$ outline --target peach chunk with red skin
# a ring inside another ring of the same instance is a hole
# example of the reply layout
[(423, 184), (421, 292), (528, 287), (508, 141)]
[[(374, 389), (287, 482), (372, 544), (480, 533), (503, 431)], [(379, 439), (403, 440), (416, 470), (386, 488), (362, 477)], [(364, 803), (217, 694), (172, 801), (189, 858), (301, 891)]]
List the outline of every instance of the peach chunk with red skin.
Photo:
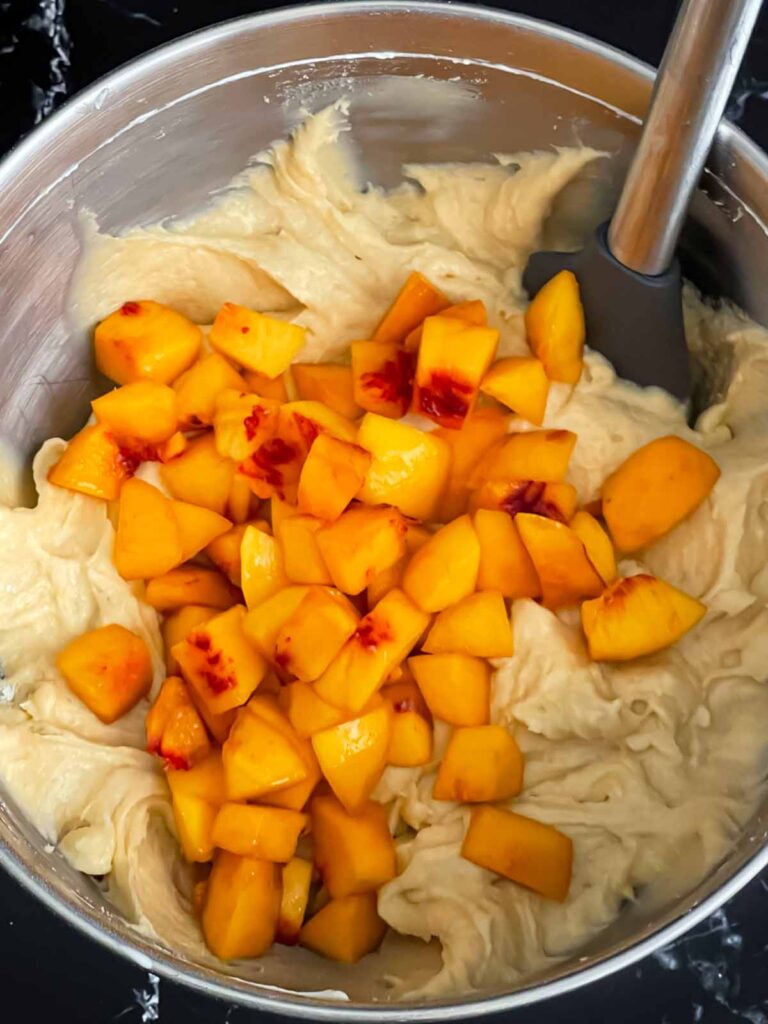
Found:
[(110, 431), (102, 425), (94, 424), (84, 428), (70, 440), (59, 459), (49, 470), (48, 481), (53, 485), (109, 501), (115, 500), (118, 496), (124, 481), (130, 477), (135, 469), (135, 464), (126, 460)]
[(583, 543), (576, 533), (565, 524), (543, 516), (524, 513), (517, 516), (515, 520), (523, 542), (536, 569), (541, 584), (543, 604), (548, 608), (555, 609), (574, 604), (585, 598), (595, 597), (603, 592), (604, 582), (589, 559)]
[(396, 344), (371, 341), (353, 342), (350, 348), (355, 402), (360, 408), (386, 417), (399, 418), (405, 415), (411, 404), (416, 361), (413, 353), (406, 351)]
[(471, 497), (470, 505), (473, 510), (486, 509), (502, 511), (513, 517), (520, 513), (529, 513), (542, 516), (562, 522), (569, 522), (574, 514), (578, 503), (578, 497), (575, 487), (566, 483), (557, 483), (532, 480), (494, 480), (486, 480)]
[(169, 767), (179, 770), (187, 770), (210, 755), (211, 746), (203, 721), (182, 679), (172, 676), (165, 680), (146, 717), (147, 749), (149, 753), (160, 755)]
[(617, 580), (594, 600), (584, 602), (581, 608), (581, 618), (591, 657), (595, 660), (622, 661), (653, 653), (675, 643), (704, 616), (706, 605), (665, 582), (647, 574), (639, 574)]
[(202, 333), (199, 327), (178, 312), (152, 300), (127, 301), (97, 325), (94, 337), (94, 345), (97, 368), (105, 375), (119, 384), (125, 384), (144, 379), (152, 380), (162, 384), (169, 384), (195, 361), (202, 343)]

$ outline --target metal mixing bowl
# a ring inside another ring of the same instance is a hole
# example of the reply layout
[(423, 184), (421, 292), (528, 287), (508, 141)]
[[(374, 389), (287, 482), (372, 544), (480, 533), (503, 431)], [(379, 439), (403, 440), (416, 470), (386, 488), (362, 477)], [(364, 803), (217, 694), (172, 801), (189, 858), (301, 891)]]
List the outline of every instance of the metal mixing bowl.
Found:
[[(550, 25), (483, 8), (419, 3), (346, 3), (288, 9), (235, 21), (178, 41), (126, 66), (76, 97), (21, 144), (0, 167), (0, 357), (5, 368), (0, 385), (0, 434), (27, 459), (47, 436), (68, 436), (82, 424), (94, 387), (89, 338), (67, 325), (66, 292), (80, 249), (79, 210), (89, 209), (108, 232), (192, 209), (246, 165), (250, 156), (298, 121), (304, 108), (315, 110), (342, 95), (352, 96), (353, 133), (369, 178), (385, 184), (397, 182), (403, 162), (483, 160), (492, 154), (581, 141), (613, 152), (612, 175), (621, 177), (651, 90), (652, 70), (603, 44)], [(299, 1016), (333, 1019), (446, 1019), (521, 1006), (599, 979), (669, 942), (721, 905), (768, 863), (765, 804), (727, 858), (696, 890), (652, 911), (637, 905), (575, 957), (515, 990), (421, 1005), (341, 1003), (276, 992), (196, 965), (136, 935), (88, 879), (73, 871), (58, 854), (46, 852), (43, 840), (8, 801), (0, 809), (0, 862), (47, 905), (86, 933), (145, 968), (205, 992), (248, 1005)], [(768, 323), (768, 296), (763, 285), (768, 262), (768, 160), (735, 127), (723, 124), (685, 234), (686, 272), (708, 291), (735, 299), (757, 319)]]

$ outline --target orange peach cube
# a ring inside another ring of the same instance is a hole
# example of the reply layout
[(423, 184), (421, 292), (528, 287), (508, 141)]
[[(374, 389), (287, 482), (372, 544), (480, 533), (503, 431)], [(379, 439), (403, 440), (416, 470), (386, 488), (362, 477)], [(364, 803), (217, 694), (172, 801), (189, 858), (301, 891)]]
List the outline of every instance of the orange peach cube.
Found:
[(245, 619), (244, 628), (247, 637), (262, 655), (274, 663), (275, 657), (275, 645), (280, 629), (300, 604), (309, 590), (308, 586), (285, 586), (249, 612)]
[(131, 475), (132, 469), (130, 462), (125, 460), (111, 433), (103, 425), (95, 424), (84, 428), (69, 441), (60, 458), (49, 470), (48, 481), (53, 485), (94, 497), (112, 501), (117, 499), (124, 481)]
[(552, 278), (539, 290), (526, 311), (525, 324), (528, 341), (534, 355), (540, 359), (549, 379), (575, 385), (581, 376), (583, 361), (582, 356), (586, 330), (578, 280), (571, 271), (563, 270)]
[(487, 480), (511, 480), (540, 481), (546, 483), (561, 483), (566, 475), (571, 456), (578, 437), (570, 431), (558, 429), (547, 429), (534, 431), (511, 433), (496, 446), (490, 449), (477, 467), (470, 480), (470, 486), (477, 486)]
[(235, 469), (235, 464), (218, 453), (213, 435), (209, 433), (191, 441), (183, 453), (161, 467), (160, 473), (162, 481), (174, 498), (210, 509), (220, 515), (229, 517), (229, 506)]
[(87, 632), (77, 637), (60, 651), (56, 659), (56, 665), (71, 691), (104, 723), (111, 724), (134, 707), (149, 691), (152, 681), (152, 666), (149, 648), (141, 637), (118, 624), (111, 624)]
[(182, 560), (186, 561), (198, 554), (210, 543), (230, 529), (232, 525), (229, 520), (209, 509), (183, 502), (173, 500), (172, 509), (177, 523), (182, 552)]
[(311, 587), (306, 596), (280, 629), (276, 639), (274, 659), (277, 665), (300, 680), (310, 682), (320, 677), (358, 627), (358, 617), (353, 606), (344, 598), (323, 587)]
[(322, 773), (338, 798), (349, 813), (354, 814), (362, 809), (378, 781), (385, 766), (391, 728), (391, 708), (384, 703), (357, 718), (316, 733), (310, 739)]
[(494, 409), (478, 409), (467, 417), (460, 430), (439, 428), (429, 436), (446, 442), (451, 453), (450, 466), (445, 490), (440, 499), (438, 511), (434, 518), (441, 522), (447, 522), (466, 512), (469, 495), (469, 482), (471, 475), (486, 453), (507, 434), (510, 420), (509, 416)]
[(202, 335), (200, 328), (185, 317), (166, 306), (150, 300), (128, 301), (97, 325), (94, 337), (95, 358), (99, 371), (118, 384), (128, 384), (136, 380), (148, 379), (163, 384), (170, 384), (193, 363), (201, 347)]
[(367, 603), (369, 608), (379, 603), (388, 592), (397, 587), (401, 587), (403, 575), (409, 558), (425, 544), (432, 536), (431, 532), (412, 520), (408, 520), (406, 524), (406, 533), (405, 540), (406, 552), (405, 556), (392, 566), (373, 577), (366, 590)]
[(274, 537), (257, 525), (247, 525), (244, 530), (241, 543), (240, 564), (241, 585), (247, 608), (252, 609), (288, 584), (282, 547)]
[(216, 450), (220, 456), (240, 462), (251, 456), (265, 443), (273, 438), (278, 427), (278, 416), (279, 404), (256, 395), (227, 389), (216, 396), (213, 423)]
[[(406, 526), (403, 517), (397, 509), (390, 507), (367, 508), (362, 506), (352, 508), (345, 512), (334, 522), (318, 530), (315, 535), (320, 554), (332, 581), (342, 592), (352, 595), (359, 594), (376, 575), (393, 565), (404, 555)], [(285, 546), (289, 543), (284, 532), (295, 519), (304, 517), (290, 517), (281, 524), (281, 537)]]
[(653, 441), (634, 452), (604, 483), (602, 491), (602, 511), (614, 542), (619, 550), (630, 553), (647, 546), (665, 534), (694, 511), (707, 497), (720, 476), (720, 469), (710, 456), (681, 438), (666, 435)]
[(125, 442), (147, 445), (158, 445), (168, 440), (177, 429), (176, 395), (171, 387), (149, 380), (140, 380), (113, 390), (92, 401), (91, 405), (97, 421), (105, 426), (120, 443)]
[(300, 399), (321, 403), (343, 417), (353, 420), (359, 416), (362, 410), (358, 407), (354, 399), (353, 377), (351, 366), (335, 364), (310, 364), (294, 363), (290, 369)]
[(212, 425), (214, 416), (217, 396), (226, 389), (242, 392), (247, 390), (244, 379), (224, 357), (218, 353), (214, 352), (201, 358), (175, 381), (173, 386), (176, 396), (176, 407), (180, 425), (184, 430), (193, 430)]
[(571, 839), (552, 826), (501, 808), (487, 806), (474, 809), (461, 851), (462, 857), (528, 888), (549, 899), (564, 901), (568, 894), (572, 873), (573, 845)]
[(506, 406), (523, 418), (536, 425), (541, 425), (544, 419), (549, 391), (549, 382), (542, 363), (539, 359), (530, 357), (505, 358), (493, 364), (481, 382), (480, 389)]
[(429, 612), (439, 611), (474, 592), (476, 586), (480, 560), (480, 544), (470, 517), (466, 515), (454, 520), (440, 529), (413, 555), (406, 568), (403, 577), (403, 591), (423, 610)]
[(228, 802), (221, 806), (213, 827), (213, 840), (215, 846), (233, 853), (279, 863), (287, 863), (294, 856), (299, 837), (306, 827), (308, 817), (303, 813), (282, 808), (255, 806)]
[(182, 679), (172, 676), (165, 680), (146, 717), (147, 749), (149, 753), (157, 754), (164, 759), (167, 765), (176, 769), (185, 770), (205, 759), (211, 753), (211, 745), (203, 722)]
[(436, 718), (457, 726), (478, 726), (488, 724), (491, 687), (491, 668), (485, 660), (467, 655), (454, 653), (423, 655), (411, 657), (408, 664), (432, 715)]
[(504, 800), (520, 793), (523, 783), (523, 756), (516, 742), (506, 729), (498, 725), (482, 725), (471, 727), (458, 727), (453, 731), (438, 771), (433, 793), (434, 799), (461, 802), (490, 802)]
[(439, 313), (450, 305), (449, 300), (417, 270), (410, 274), (395, 300), (385, 314), (373, 333), (372, 339), (379, 343), (401, 344), (412, 330), (423, 323), (426, 317)]
[(263, 521), (255, 521), (251, 523), (238, 523), (208, 543), (205, 548), (205, 553), (223, 574), (237, 587), (241, 587), (242, 583), (241, 570), (241, 550), (243, 538), (246, 530), (249, 525), (270, 534), (269, 526)]
[(296, 583), (329, 585), (334, 581), (325, 560), (320, 542), (320, 533), (325, 525), (323, 521), (311, 515), (301, 514), (285, 518), (278, 527), (277, 535), (281, 550), (286, 580)]
[(387, 754), (387, 763), (401, 767), (414, 767), (428, 764), (433, 758), (433, 736), (431, 723), (418, 712), (399, 707), (399, 702), (394, 702), (390, 738)]
[(540, 580), (544, 606), (554, 609), (577, 603), (580, 599), (599, 596), (605, 585), (587, 556), (584, 545), (576, 533), (565, 524), (540, 515), (517, 514), (515, 522), (523, 542), (533, 562)]
[(160, 612), (171, 612), (188, 605), (197, 605), (215, 609), (225, 610), (238, 603), (238, 592), (218, 571), (194, 565), (187, 565), (170, 571), (149, 581), (146, 586), (145, 601)]
[(203, 936), (210, 951), (222, 961), (262, 956), (274, 942), (281, 896), (279, 870), (275, 864), (254, 858), (241, 856), (221, 850), (217, 855), (208, 882), (202, 921)]
[(350, 346), (355, 404), (361, 408), (382, 416), (397, 419), (405, 415), (411, 404), (415, 366), (415, 356), (394, 343), (382, 343), (374, 341), (356, 341)]
[(288, 403), (282, 407), (282, 417), (286, 425), (285, 429), (303, 442), (306, 454), (315, 439), (322, 433), (326, 433), (340, 440), (354, 443), (357, 435), (356, 425), (347, 418), (320, 402), (307, 400), (300, 400)]
[(172, 649), (176, 644), (185, 639), (187, 635), (196, 626), (208, 620), (217, 614), (217, 610), (210, 607), (190, 605), (178, 609), (165, 617), (162, 626), (162, 632), (165, 655), (166, 668), (169, 675), (176, 675), (180, 674), (180, 669), (172, 653)]
[(389, 828), (386, 809), (381, 805), (368, 800), (354, 815), (349, 814), (334, 795), (317, 794), (312, 800), (310, 810), (315, 863), (332, 898), (377, 890), (397, 874), (395, 848)]
[(424, 320), (416, 370), (413, 409), (446, 428), (460, 429), (476, 402), (479, 386), (494, 356), (499, 341), (499, 332), (493, 328), (472, 325), (458, 319), (434, 316)]
[(617, 573), (615, 553), (610, 538), (595, 517), (585, 510), (578, 510), (569, 524), (572, 530), (583, 543), (588, 558), (600, 576), (604, 583), (609, 584), (615, 580)]
[(428, 625), (430, 616), (417, 608), (401, 590), (393, 589), (360, 621), (355, 631), (338, 654), (315, 684), (315, 690), (321, 698), (337, 707), (353, 712), (361, 711), (392, 671), (408, 654)]
[(595, 661), (624, 661), (656, 652), (676, 642), (704, 616), (707, 608), (703, 603), (661, 580), (645, 573), (617, 580), (594, 600), (584, 602), (581, 607), (582, 625), (587, 638), (590, 655)]
[[(457, 319), (476, 326), (487, 326), (487, 313), (484, 303), (480, 300), (471, 300), (449, 306), (438, 311), (440, 316)], [(418, 349), (422, 339), (423, 331), (423, 321), (407, 335), (403, 343), (403, 347), (410, 351)]]
[(480, 561), (477, 582), (477, 590), (498, 590), (506, 599), (537, 598), (541, 593), (541, 588), (536, 570), (521, 539), (513, 519), (505, 511), (478, 509), (473, 515), (473, 523), (480, 546)]
[(273, 788), (259, 797), (260, 803), (299, 811), (303, 809), (321, 777), (321, 771), (311, 743), (297, 735), (286, 715), (280, 708), (278, 699), (275, 695), (259, 693), (253, 696), (248, 703), (248, 709), (255, 715), (260, 717), (290, 743), (303, 761), (306, 773), (303, 779), (285, 787)]
[(406, 515), (423, 520), (435, 519), (450, 471), (450, 450), (447, 444), (433, 433), (428, 433), (411, 426), (368, 412), (363, 418), (358, 434), (358, 444), (369, 452), (373, 458), (358, 496), (360, 500), (370, 505), (389, 504), (396, 506)]
[(387, 930), (387, 925), (378, 915), (376, 893), (364, 893), (333, 899), (305, 923), (301, 929), (299, 940), (302, 945), (327, 958), (344, 963), (355, 963), (367, 954), (374, 951), (381, 943)]
[(518, 480), (495, 479), (486, 481), (470, 496), (470, 506), (471, 510), (484, 509), (503, 512), (512, 517), (522, 512), (543, 516), (562, 522), (570, 522), (578, 506), (578, 496), (575, 487), (566, 483), (549, 483), (533, 480)]
[(241, 605), (236, 605), (197, 627), (182, 641), (173, 648), (173, 654), (181, 668), (185, 680), (194, 688), (212, 712), (220, 713), (243, 704), (261, 682), (266, 670), (264, 659), (256, 652), (243, 631), (246, 609)]
[(278, 699), (281, 706), (298, 736), (302, 738), (311, 737), (314, 733), (338, 724), (348, 717), (348, 713), (326, 702), (318, 695), (310, 684), (297, 681), (281, 688)]
[(434, 654), (457, 653), (483, 658), (501, 658), (511, 656), (513, 652), (512, 630), (503, 597), (500, 592), (488, 590), (473, 594), (440, 612), (437, 616), (424, 641), (423, 651)]
[(277, 377), (288, 369), (294, 357), (305, 343), (305, 332), (302, 327), (232, 303), (224, 303), (214, 319), (209, 336), (210, 343), (214, 349), (244, 368), (261, 373), (271, 379)]
[(260, 798), (271, 791), (287, 787), (304, 780), (308, 773), (304, 759), (291, 737), (246, 706), (238, 714), (222, 749), (222, 754), (228, 799), (234, 801), (250, 800)]
[(126, 482), (121, 491), (118, 512), (118, 519), (113, 556), (116, 569), (123, 578), (128, 580), (160, 576), (179, 564), (183, 557), (180, 531), (171, 501), (157, 488), (141, 480), (135, 478)]
[(310, 862), (299, 857), (295, 857), (282, 867), (282, 895), (275, 937), (276, 942), (288, 945), (295, 945), (299, 939), (300, 930), (304, 920), (309, 899), (313, 872), (313, 867)]
[(313, 443), (301, 472), (298, 488), (298, 506), (300, 511), (324, 520), (333, 521), (341, 514), (360, 490), (372, 458), (370, 454), (361, 447), (322, 433)]
[(193, 863), (210, 861), (214, 852), (212, 830), (219, 806), (226, 799), (224, 777), (220, 752), (214, 751), (204, 760), (187, 770), (168, 770), (165, 775), (171, 792), (174, 820), (182, 851), (186, 860)]

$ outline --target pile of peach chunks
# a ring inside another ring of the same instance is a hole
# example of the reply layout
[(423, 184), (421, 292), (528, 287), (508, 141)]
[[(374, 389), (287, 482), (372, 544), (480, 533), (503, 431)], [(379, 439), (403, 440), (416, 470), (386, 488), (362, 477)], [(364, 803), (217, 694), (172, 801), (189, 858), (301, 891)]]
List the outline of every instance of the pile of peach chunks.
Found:
[[(164, 759), (181, 849), (198, 873), (192, 899), (209, 949), (221, 959), (261, 956), (275, 941), (304, 946), (341, 962), (354, 962), (378, 946), (387, 928), (377, 913), (377, 890), (397, 874), (397, 858), (387, 808), (370, 799), (386, 765), (436, 767), (433, 799), (474, 804), (462, 856), (554, 901), (566, 898), (571, 878), (572, 842), (557, 829), (506, 809), (523, 784), (523, 755), (509, 730), (488, 721), (493, 660), (514, 654), (509, 602), (528, 597), (553, 610), (579, 605), (588, 650), (594, 660), (624, 660), (655, 652), (679, 639), (706, 612), (702, 603), (649, 574), (617, 579), (616, 554), (638, 552), (669, 531), (704, 501), (720, 474), (711, 457), (682, 439), (664, 436), (637, 451), (605, 481), (600, 502), (579, 509), (576, 489), (564, 480), (577, 436), (565, 430), (541, 430), (551, 380), (575, 385), (581, 375), (585, 327), (577, 280), (565, 271), (544, 285), (526, 311), (529, 357), (494, 359), (499, 338), (479, 300), (454, 305), (420, 273), (412, 273), (370, 339), (352, 343), (350, 364), (292, 362), (305, 343), (302, 327), (231, 303), (221, 307), (208, 335), (183, 315), (154, 301), (129, 301), (96, 326), (95, 352), (98, 368), (119, 386), (92, 402), (94, 421), (74, 437), (49, 475), (50, 483), (104, 500), (115, 525), (114, 566), (161, 616), (168, 675), (146, 717), (148, 750)], [(70, 689), (104, 722), (113, 722), (148, 695), (152, 677), (149, 650), (141, 638), (116, 623), (82, 634), (60, 652), (57, 664)], [(439, 766), (433, 752), (433, 718), (453, 727)], [(157, 462), (165, 492), (133, 474), (146, 461)]]

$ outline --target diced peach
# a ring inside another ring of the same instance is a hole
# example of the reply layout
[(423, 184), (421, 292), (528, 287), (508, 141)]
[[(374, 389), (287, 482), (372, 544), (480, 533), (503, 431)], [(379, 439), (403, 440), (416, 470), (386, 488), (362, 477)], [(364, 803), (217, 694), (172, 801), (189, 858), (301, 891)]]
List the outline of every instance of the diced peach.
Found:
[(319, 402), (327, 406), (336, 413), (349, 419), (356, 419), (361, 412), (354, 399), (353, 379), (351, 366), (334, 364), (309, 364), (293, 363), (291, 370), (296, 389), (301, 399)]
[(298, 506), (300, 511), (327, 521), (336, 520), (359, 491), (372, 460), (371, 455), (361, 447), (322, 433), (313, 443), (301, 472), (298, 488)]
[(245, 632), (249, 639), (264, 656), (274, 663), (276, 639), (283, 625), (298, 607), (309, 590), (308, 586), (286, 586), (248, 612), (244, 625)]
[(173, 648), (173, 654), (180, 666), (185, 679), (196, 691), (214, 713), (225, 712), (244, 703), (260, 683), (266, 671), (266, 664), (249, 642), (243, 630), (246, 609), (241, 605), (236, 605), (196, 628), (182, 641)]
[(217, 453), (214, 435), (209, 433), (191, 441), (185, 451), (175, 459), (161, 467), (160, 474), (163, 482), (174, 498), (209, 509), (223, 516), (228, 516), (231, 489), (235, 470), (234, 463)]
[(310, 682), (319, 678), (357, 628), (358, 618), (352, 605), (326, 588), (312, 586), (304, 599), (280, 629), (275, 644), (275, 663), (300, 680)]
[(501, 808), (486, 806), (474, 809), (461, 851), (462, 857), (482, 867), (495, 872), (550, 899), (562, 901), (568, 896), (572, 873), (573, 847), (571, 839), (552, 826)]
[(434, 799), (462, 802), (490, 802), (508, 799), (522, 790), (524, 765), (522, 753), (514, 739), (506, 729), (497, 724), (454, 728), (439, 768), (433, 791)]
[(446, 428), (459, 429), (471, 412), (476, 401), (480, 383), (486, 373), (495, 353), (500, 333), (492, 328), (474, 326), (458, 319), (433, 316), (424, 321), (416, 368), (413, 409)]
[(224, 776), (220, 752), (214, 751), (206, 759), (187, 770), (168, 770), (165, 775), (171, 791), (174, 819), (183, 854), (189, 862), (206, 862), (212, 859), (214, 850), (212, 831), (218, 808), (226, 798)]
[(256, 521), (251, 524), (242, 523), (236, 524), (207, 544), (205, 548), (205, 553), (223, 574), (237, 587), (241, 587), (241, 548), (243, 536), (248, 525), (252, 525), (268, 533), (270, 532), (268, 525), (263, 521)]
[(245, 370), (243, 374), (248, 390), (262, 397), (281, 403), (287, 402), (289, 397), (285, 372), (274, 379), (256, 371)]
[(211, 745), (203, 722), (182, 679), (172, 676), (165, 680), (146, 717), (147, 752), (160, 755), (171, 768), (186, 770), (205, 759), (211, 753)]
[(282, 808), (251, 806), (235, 803), (225, 803), (220, 808), (213, 827), (213, 840), (215, 846), (233, 853), (279, 863), (286, 863), (294, 856), (299, 837), (306, 826), (309, 817), (303, 813)]
[(302, 781), (307, 777), (307, 766), (295, 744), (280, 729), (257, 714), (246, 705), (238, 714), (222, 749), (222, 757), (225, 773), (228, 799), (237, 801), (260, 798), (271, 791), (280, 789)]
[(617, 580), (597, 598), (583, 603), (581, 609), (582, 623), (592, 659), (602, 661), (623, 661), (653, 653), (675, 643), (703, 617), (707, 609), (703, 603), (661, 580), (645, 573)]
[(305, 332), (302, 327), (232, 303), (224, 303), (217, 314), (211, 327), (209, 338), (212, 347), (244, 368), (261, 373), (270, 378), (275, 378), (287, 370), (294, 357), (304, 344)]
[(578, 504), (578, 495), (574, 486), (566, 483), (546, 483), (541, 480), (486, 480), (470, 497), (470, 508), (500, 511), (513, 517), (522, 512), (543, 516), (562, 522), (569, 522), (574, 514)]
[(270, 862), (221, 851), (217, 854), (208, 882), (205, 904), (202, 917), (203, 934), (208, 947), (221, 961), (262, 956), (274, 942), (281, 897), (278, 867)]
[(292, 945), (297, 943), (308, 905), (313, 872), (313, 867), (310, 862), (295, 856), (282, 868), (282, 895), (275, 940), (281, 944)]
[(500, 360), (493, 365), (482, 380), (480, 387), (482, 391), (499, 401), (523, 418), (536, 425), (541, 425), (545, 415), (549, 389), (549, 382), (542, 363), (539, 359), (531, 357), (514, 357)]
[(401, 713), (412, 711), (418, 714), (427, 721), (431, 721), (431, 712), (407, 664), (399, 666), (399, 674), (396, 680), (391, 675), (380, 691), (381, 699), (388, 701), (392, 706), (394, 711)]
[(569, 525), (584, 545), (587, 556), (605, 584), (609, 584), (615, 580), (617, 573), (615, 553), (610, 538), (595, 517), (585, 510), (579, 510), (574, 516)]
[(694, 511), (709, 494), (720, 476), (719, 467), (709, 455), (682, 439), (674, 436), (666, 436), (655, 440), (637, 450), (605, 481), (602, 491), (602, 512), (616, 547), (623, 552), (633, 552), (647, 546), (665, 534)]
[(475, 589), (480, 561), (480, 543), (469, 516), (465, 515), (442, 527), (413, 555), (405, 570), (403, 578), (403, 591), (423, 610), (429, 612), (439, 611), (471, 594)]
[(355, 402), (360, 408), (386, 417), (397, 419), (405, 415), (411, 405), (415, 367), (415, 356), (395, 343), (382, 343), (374, 341), (359, 341), (352, 343), (350, 348)]
[(408, 425), (369, 412), (363, 417), (358, 434), (358, 444), (374, 456), (358, 496), (364, 503), (375, 505), (384, 503), (394, 505), (407, 515), (424, 520), (435, 519), (450, 471), (450, 448), (441, 438)]
[(408, 663), (432, 715), (437, 718), (456, 726), (479, 726), (488, 723), (491, 686), (491, 671), (487, 662), (483, 659), (461, 654), (434, 654), (411, 657)]
[(386, 703), (359, 717), (314, 734), (311, 739), (312, 745), (323, 775), (342, 804), (352, 815), (363, 809), (385, 766), (391, 730), (391, 709)]
[(197, 605), (215, 609), (225, 610), (238, 603), (239, 593), (218, 571), (194, 565), (187, 565), (172, 570), (149, 581), (145, 591), (145, 601), (160, 612), (172, 612), (186, 605)]
[(391, 731), (386, 763), (401, 767), (413, 767), (427, 764), (433, 759), (433, 737), (431, 723), (415, 710), (401, 709), (395, 701), (391, 723)]
[(451, 463), (445, 491), (440, 499), (438, 521), (447, 522), (466, 512), (469, 495), (469, 479), (482, 458), (496, 442), (501, 440), (508, 432), (509, 416), (494, 409), (478, 409), (467, 417), (460, 430), (438, 428), (431, 436), (447, 443), (451, 453)]
[(158, 445), (168, 440), (177, 429), (176, 395), (171, 387), (148, 380), (140, 380), (108, 392), (91, 403), (96, 420), (108, 429), (120, 445), (128, 444)]
[(152, 680), (152, 663), (147, 645), (141, 637), (116, 623), (82, 633), (59, 652), (55, 663), (71, 691), (104, 723), (111, 724), (136, 705), (149, 691)]
[(574, 531), (565, 524), (543, 516), (521, 513), (516, 516), (515, 521), (522, 540), (535, 567), (541, 583), (543, 602), (546, 607), (554, 609), (577, 603), (580, 599), (598, 596), (604, 588), (604, 584), (588, 557), (583, 543)]
[(388, 824), (386, 808), (369, 800), (353, 815), (349, 814), (334, 795), (319, 794), (312, 799), (310, 810), (315, 862), (325, 885), (332, 898), (373, 891), (392, 879), (397, 874), (395, 848)]
[(300, 932), (299, 940), (302, 945), (327, 958), (344, 963), (355, 963), (367, 954), (376, 950), (381, 943), (387, 930), (387, 925), (378, 915), (376, 893), (362, 893), (334, 899), (329, 902), (303, 925)]
[(487, 480), (506, 480), (537, 481), (557, 483), (564, 479), (577, 438), (575, 434), (567, 430), (548, 429), (535, 431), (512, 433), (487, 452), (470, 478), (470, 486), (477, 486)]
[(103, 425), (95, 424), (84, 428), (70, 440), (58, 461), (49, 470), (48, 481), (57, 486), (93, 497), (114, 501), (118, 496), (124, 481), (130, 476), (133, 468), (123, 457), (120, 449), (109, 431)]
[(423, 644), (423, 651), (434, 654), (457, 653), (483, 658), (499, 658), (511, 656), (513, 652), (512, 630), (503, 597), (500, 592), (488, 590), (473, 594), (439, 612)]
[(176, 394), (176, 406), (180, 424), (183, 429), (192, 430), (212, 426), (217, 396), (227, 388), (240, 392), (246, 391), (247, 387), (243, 378), (221, 354), (215, 352), (201, 358), (174, 382), (173, 388)]
[(128, 301), (97, 325), (94, 338), (96, 364), (101, 373), (120, 385), (143, 379), (151, 380), (164, 384), (170, 384), (193, 363), (201, 347), (202, 335), (201, 329), (185, 317), (164, 305), (150, 300)]
[(450, 305), (449, 300), (419, 272), (415, 271), (410, 274), (395, 300), (385, 314), (373, 333), (372, 340), (382, 343), (401, 344), (412, 330), (423, 322), (425, 318), (436, 314)]
[(221, 456), (241, 463), (274, 437), (278, 427), (278, 412), (280, 404), (253, 394), (226, 389), (216, 396), (213, 424), (217, 452)]
[(229, 520), (209, 509), (179, 501), (172, 501), (172, 507), (179, 531), (183, 562), (191, 559), (216, 538), (227, 532), (232, 526)]
[(431, 532), (410, 519), (406, 525), (406, 533), (405, 540), (406, 552), (405, 556), (392, 566), (373, 577), (369, 583), (366, 592), (367, 603), (369, 608), (375, 606), (391, 590), (402, 585), (402, 580), (409, 558), (425, 544), (432, 536)]
[[(487, 313), (484, 303), (480, 300), (471, 300), (450, 306), (439, 311), (439, 316), (457, 319), (476, 326), (487, 326)], [(406, 350), (416, 350), (421, 342), (423, 331), (423, 322), (413, 329), (405, 338), (403, 346)]]
[(141, 480), (134, 478), (125, 483), (120, 494), (117, 529), (114, 550), (114, 563), (117, 570), (124, 579), (136, 579), (160, 576), (179, 564), (183, 557), (180, 532), (171, 501), (157, 488)]
[(241, 575), (241, 585), (247, 608), (252, 609), (276, 592), (288, 584), (282, 548), (276, 539), (257, 525), (248, 525), (243, 532), (240, 555)]
[(221, 752), (214, 750), (206, 759), (188, 770), (170, 770), (166, 774), (174, 799), (178, 796), (194, 797), (205, 801), (217, 808), (226, 801), (226, 787)]
[(302, 440), (308, 450), (318, 435), (325, 433), (344, 441), (355, 443), (357, 435), (357, 427), (349, 419), (320, 402), (307, 400), (301, 400), (288, 403), (282, 408), (282, 416), (287, 425), (285, 429), (293, 429)]
[(388, 593), (374, 609), (361, 619), (356, 630), (323, 674), (315, 684), (316, 691), (321, 698), (337, 707), (356, 713), (363, 708), (396, 666), (406, 657), (429, 623), (429, 615), (418, 609), (402, 591), (395, 589)]
[[(352, 508), (342, 514), (335, 522), (320, 529), (315, 535), (320, 554), (334, 584), (344, 593), (353, 595), (360, 593), (377, 574), (393, 565), (404, 555), (406, 526), (403, 517), (397, 509), (390, 507), (367, 508), (362, 506)], [(280, 535), (285, 546), (289, 543), (284, 531), (298, 517), (291, 517), (283, 522)]]
[(232, 708), (223, 712), (213, 712), (197, 691), (193, 687), (189, 687), (188, 691), (191, 699), (211, 736), (220, 746), (227, 739), (237, 713), (238, 708)]
[(172, 649), (176, 644), (185, 639), (187, 635), (194, 627), (207, 621), (216, 614), (216, 609), (208, 607), (192, 605), (180, 608), (167, 616), (163, 621), (162, 630), (165, 654), (166, 668), (169, 675), (177, 675), (181, 671), (172, 653)]
[(338, 724), (346, 718), (348, 713), (324, 701), (309, 684), (298, 681), (281, 688), (278, 698), (281, 707), (285, 712), (298, 736), (305, 738), (311, 737), (314, 733)]
[(311, 515), (300, 514), (288, 517), (282, 521), (278, 530), (278, 539), (282, 553), (285, 576), (287, 580), (297, 583), (329, 585), (332, 581), (332, 577), (323, 555), (323, 551), (320, 541), (320, 533), (325, 525), (323, 521)]
[(480, 546), (480, 560), (477, 582), (477, 590), (498, 590), (506, 599), (537, 598), (541, 592), (538, 576), (513, 520), (505, 511), (478, 509), (473, 515), (473, 523)]
[(272, 789), (259, 798), (260, 803), (298, 811), (303, 809), (321, 777), (321, 770), (310, 741), (300, 737), (296, 733), (287, 717), (280, 708), (277, 696), (259, 693), (253, 696), (249, 702), (249, 710), (254, 714), (259, 716), (289, 741), (304, 763), (306, 774), (302, 780), (288, 786)]
[(575, 385), (581, 376), (583, 361), (582, 355), (585, 338), (585, 322), (578, 281), (571, 271), (563, 270), (550, 279), (537, 293), (525, 313), (525, 323), (528, 341), (533, 352), (541, 361), (549, 379)]

